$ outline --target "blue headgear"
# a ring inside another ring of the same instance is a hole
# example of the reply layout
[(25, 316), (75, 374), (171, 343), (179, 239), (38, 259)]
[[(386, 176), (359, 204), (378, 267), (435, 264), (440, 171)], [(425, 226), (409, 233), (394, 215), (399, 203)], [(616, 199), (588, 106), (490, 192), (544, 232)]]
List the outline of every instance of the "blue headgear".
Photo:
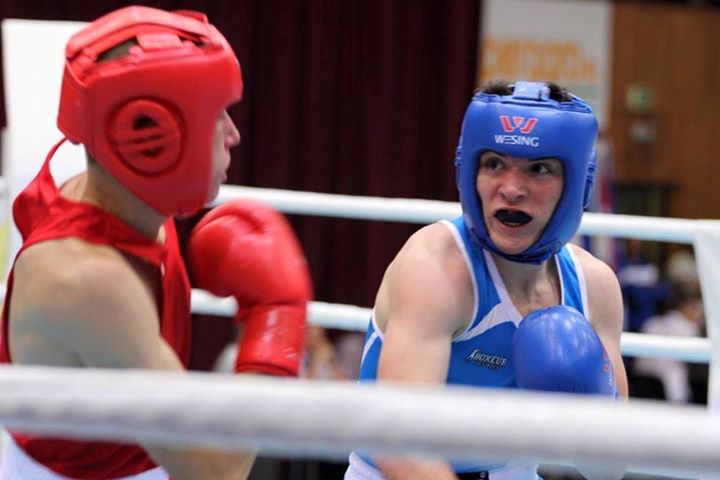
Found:
[[(547, 84), (517, 81), (511, 96), (479, 93), (474, 96), (465, 114), (455, 161), (457, 185), (465, 222), (475, 238), (482, 246), (510, 260), (526, 263), (541, 263), (559, 251), (575, 234), (580, 224), (582, 213), (589, 203), (595, 169), (595, 143), (598, 131), (597, 121), (590, 106), (575, 95), (570, 102), (559, 102), (549, 98), (550, 90)], [(521, 253), (510, 255), (499, 250), (491, 240), (484, 221), (481, 203), (476, 188), (479, 156), (488, 150), (515, 157), (532, 159), (557, 158), (563, 163), (564, 183), (562, 195), (549, 222), (538, 240)]]

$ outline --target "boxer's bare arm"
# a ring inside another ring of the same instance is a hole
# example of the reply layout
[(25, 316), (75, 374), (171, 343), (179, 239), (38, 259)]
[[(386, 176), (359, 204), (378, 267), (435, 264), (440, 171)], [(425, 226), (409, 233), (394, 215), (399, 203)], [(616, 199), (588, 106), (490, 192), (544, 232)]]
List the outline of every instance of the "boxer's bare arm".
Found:
[(622, 296), (619, 283), (615, 274), (609, 266), (583, 249), (574, 245), (570, 245), (581, 263), (586, 277), (588, 299), (590, 310), (590, 320), (596, 332), (601, 339), (611, 361), (618, 391), (621, 397), (628, 399), (628, 385), (627, 376), (620, 350), (620, 339), (623, 327), (623, 321), (624, 313)]
[[(447, 228), (439, 224), (433, 224), (422, 229), (413, 235), (390, 266), (381, 286), (379, 297), (387, 299), (387, 306), (381, 305), (376, 311), (383, 311), (387, 318), (380, 322), (385, 324), (383, 345), (378, 368), (378, 382), (406, 382), (445, 385), (453, 336), (465, 327), (470, 319), (474, 303), (471, 280), (462, 256)], [(404, 478), (442, 480), (457, 478), (448, 464), (441, 460), (398, 458), (375, 458), (376, 462), (387, 480), (400, 480)]]
[[(10, 345), (13, 362), (21, 364), (43, 364), (97, 368), (137, 368), (176, 371), (181, 372), (184, 368), (173, 350), (161, 337), (153, 284), (157, 280), (143, 275), (144, 266), (136, 265), (116, 250), (106, 246), (92, 245), (76, 239), (66, 239), (59, 241), (45, 242), (32, 247), (22, 254), (16, 265), (10, 317)], [(147, 452), (177, 480), (194, 479), (246, 479), (255, 455), (248, 453), (229, 454), (202, 450), (146, 445)]]
[[(617, 277), (609, 266), (583, 249), (575, 245), (570, 245), (582, 265), (586, 280), (591, 323), (600, 338), (612, 364), (617, 389), (621, 398), (628, 399), (629, 392), (627, 376), (620, 350), (620, 338), (622, 331), (624, 314), (621, 291)], [(587, 480), (616, 480), (624, 477), (627, 466), (618, 464), (610, 465), (576, 462), (577, 469)]]
[(453, 336), (469, 322), (473, 305), (473, 294), (470, 277), (460, 252), (446, 227), (439, 224), (433, 224), (422, 229), (412, 236), (391, 264), (381, 286), (386, 293), (387, 308), (379, 307), (378, 311), (385, 311), (386, 321), (378, 321), (383, 325), (384, 339), (378, 367), (378, 379), (445, 385)]

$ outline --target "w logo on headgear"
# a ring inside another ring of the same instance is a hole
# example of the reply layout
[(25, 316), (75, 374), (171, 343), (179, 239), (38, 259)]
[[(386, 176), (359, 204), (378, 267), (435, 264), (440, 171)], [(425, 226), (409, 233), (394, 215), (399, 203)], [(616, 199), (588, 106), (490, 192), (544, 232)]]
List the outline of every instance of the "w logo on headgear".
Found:
[(526, 117), (516, 116), (510, 117), (506, 115), (500, 115), (500, 119), (504, 132), (511, 133), (517, 129), (524, 134), (528, 134), (533, 130), (539, 119), (532, 117)]

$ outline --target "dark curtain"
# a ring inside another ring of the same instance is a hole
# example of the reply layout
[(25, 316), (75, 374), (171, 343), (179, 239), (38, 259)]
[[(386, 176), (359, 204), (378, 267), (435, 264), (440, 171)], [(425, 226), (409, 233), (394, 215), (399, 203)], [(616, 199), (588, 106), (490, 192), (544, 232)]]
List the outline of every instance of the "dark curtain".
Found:
[[(167, 9), (189, 8), (204, 11), (233, 45), (244, 70), (245, 90), (244, 100), (231, 112), (242, 132), (242, 143), (233, 154), (229, 183), (253, 186), (360, 195), (456, 200), (452, 159), (464, 110), (474, 88), (479, 31), (480, 0), (231, 0), (225, 1), (160, 1), (140, 3)], [(291, 218), (305, 249), (311, 267), (318, 300), (371, 306), (385, 268), (417, 225), (295, 216)], [(2, 18), (20, 18), (88, 21), (128, 2), (53, 0), (2, 1)], [(207, 368), (209, 354), (226, 341), (218, 338), (218, 329), (227, 331), (227, 323), (195, 325), (198, 335), (196, 366)]]

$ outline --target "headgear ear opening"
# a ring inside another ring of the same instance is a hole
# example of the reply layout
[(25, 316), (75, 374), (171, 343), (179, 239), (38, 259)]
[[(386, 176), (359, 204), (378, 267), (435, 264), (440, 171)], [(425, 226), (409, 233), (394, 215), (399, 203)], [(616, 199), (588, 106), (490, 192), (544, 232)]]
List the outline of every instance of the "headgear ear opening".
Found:
[(125, 104), (114, 114), (109, 128), (108, 135), (117, 154), (119, 159), (131, 169), (142, 175), (155, 175), (160, 174), (172, 168), (180, 161), (183, 137), (181, 123), (178, 115), (172, 112), (170, 108), (152, 100), (140, 99), (131, 101)]

